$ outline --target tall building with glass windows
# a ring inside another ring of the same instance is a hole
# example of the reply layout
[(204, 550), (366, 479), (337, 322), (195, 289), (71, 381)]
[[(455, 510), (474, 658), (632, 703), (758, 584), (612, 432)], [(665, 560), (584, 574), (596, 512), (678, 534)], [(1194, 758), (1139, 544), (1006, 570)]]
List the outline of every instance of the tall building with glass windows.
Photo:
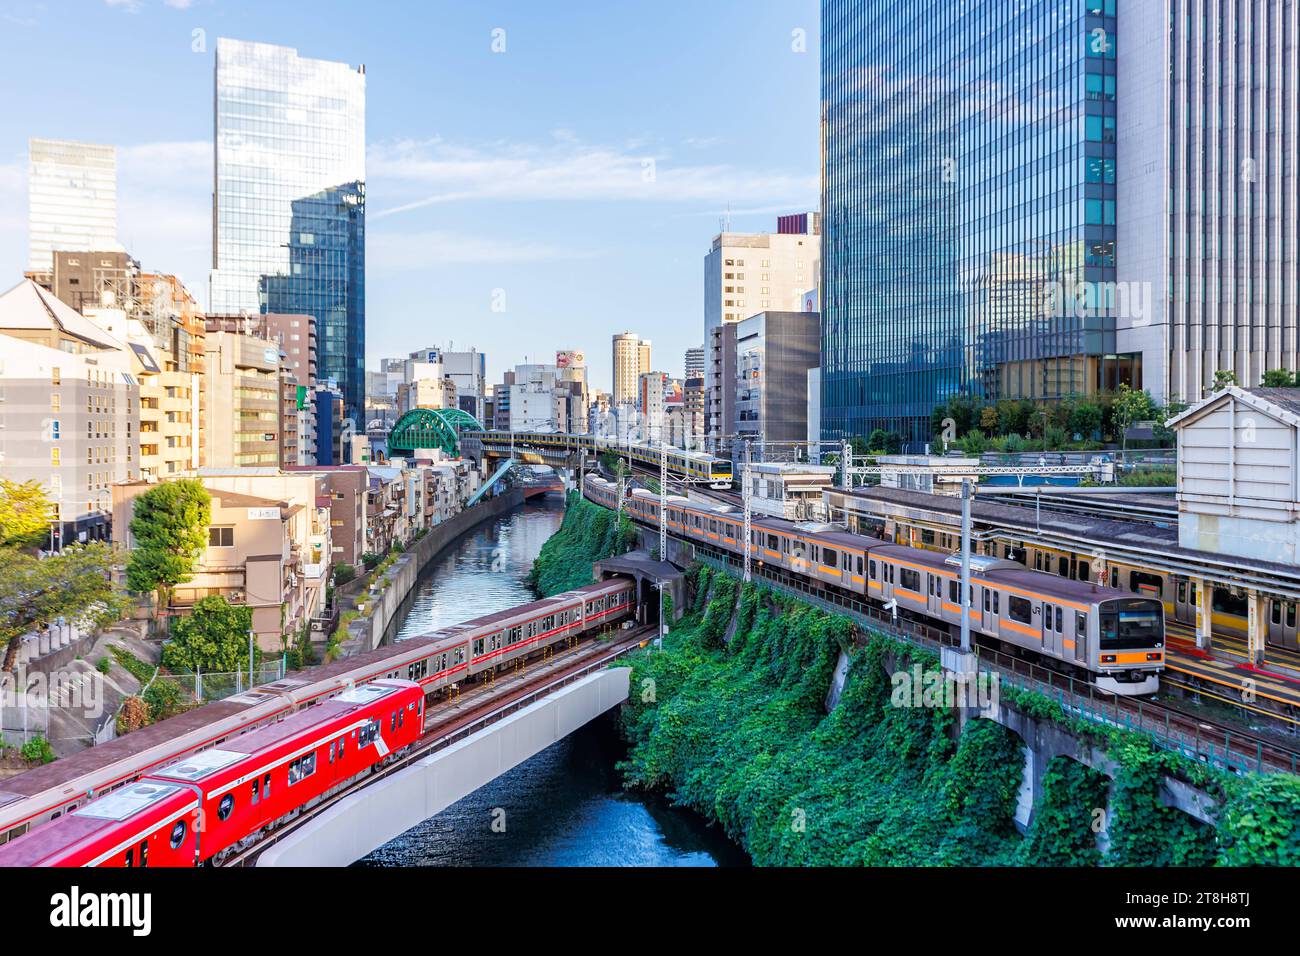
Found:
[(304, 313), (316, 318), (319, 381), (336, 383), (344, 397), (345, 415), (360, 423), (364, 417), (365, 297), (365, 70), (342, 63), (300, 57), (293, 48), (221, 38), (217, 43), (215, 76), (213, 263), (210, 306), (215, 313)]
[(52, 269), (54, 253), (60, 251), (122, 251), (117, 236), (117, 170), (116, 151), (114, 146), (32, 138), (29, 143), (29, 270), (44, 272)]
[(1117, 355), (1113, 302), (1079, 304), (1075, 291), (1114, 282), (1116, 263), (1116, 0), (906, 0), (822, 0), (823, 224), (822, 434), (826, 439), (867, 434), (876, 427), (896, 431), (910, 442), (928, 441), (933, 407), (955, 395), (1056, 399), (1114, 386), (1134, 375), (1132, 359)]

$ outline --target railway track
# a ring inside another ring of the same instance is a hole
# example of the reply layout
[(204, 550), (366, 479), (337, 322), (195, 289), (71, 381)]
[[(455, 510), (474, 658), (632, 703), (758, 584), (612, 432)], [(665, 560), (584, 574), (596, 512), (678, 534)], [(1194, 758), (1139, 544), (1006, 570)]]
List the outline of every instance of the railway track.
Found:
[(531, 664), (532, 674), (525, 668), (512, 675), (483, 684), (427, 708), (424, 732), (414, 747), (395, 761), (362, 777), (281, 825), (248, 847), (228, 857), (219, 865), (225, 867), (252, 866), (262, 852), (350, 796), (378, 781), (409, 767), (416, 761), (440, 750), (528, 706), (558, 688), (582, 678), (645, 644), (657, 631), (657, 625), (645, 625), (626, 631), (612, 631), (612, 639), (589, 638)]

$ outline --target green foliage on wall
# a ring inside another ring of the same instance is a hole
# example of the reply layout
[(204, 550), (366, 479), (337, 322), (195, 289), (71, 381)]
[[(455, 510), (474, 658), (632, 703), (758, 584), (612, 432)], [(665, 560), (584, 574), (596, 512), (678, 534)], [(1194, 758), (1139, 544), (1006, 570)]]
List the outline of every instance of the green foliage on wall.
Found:
[(616, 521), (615, 512), (582, 499), (575, 491), (570, 491), (567, 498), (565, 515), (560, 529), (548, 539), (534, 563), (529, 578), (529, 585), (541, 596), (548, 596), (592, 583), (592, 565), (595, 561), (626, 552), (636, 545), (637, 537), (635, 525), (625, 516)]
[[(1081, 720), (1042, 695), (1003, 686), (1002, 701), (1028, 717), (1057, 724), (1116, 761), (1115, 781), (1073, 759), (1059, 757), (1048, 766), (1030, 830), (1023, 838), (1012, 822), (1024, 768), (1022, 742), (1013, 732), (990, 720), (972, 719), (953, 743), (953, 711), (940, 707), (898, 706), (891, 679), (919, 664), (925, 674), (939, 667), (935, 656), (879, 634), (854, 647), (851, 621), (698, 565), (687, 573), (694, 597), (659, 651), (633, 654), (630, 700), (621, 717), (630, 752), (620, 767), (626, 786), (660, 790), (718, 825), (760, 865), (915, 865), (1184, 866), (1300, 863), (1300, 777), (1278, 774), (1234, 778), (1157, 747), (1142, 734)], [(1166, 804), (1161, 788), (1172, 775), (1224, 801), (1217, 830)], [(850, 650), (849, 673), (836, 709), (828, 715), (823, 706), (840, 650)], [(1097, 830), (1104, 825), (1111, 847), (1104, 861), (1097, 847)], [(734, 614), (733, 635), (722, 641)]]
[[(632, 698), (622, 717), (631, 748), (621, 768), (627, 786), (667, 789), (676, 803), (692, 808), (714, 822), (762, 865), (984, 864), (1010, 861), (1018, 840), (1011, 820), (1020, 774), (1020, 751), (1013, 735), (989, 721), (972, 721), (956, 747), (950, 739), (951, 713), (941, 708), (892, 707), (884, 654), (896, 654), (900, 646), (881, 638), (854, 655), (838, 708), (826, 715), (824, 702), (839, 652), (851, 646), (852, 622), (708, 570), (692, 570), (692, 584), (705, 586), (688, 616), (675, 626), (662, 653), (648, 652), (633, 657)], [(727, 625), (732, 605), (738, 608), (734, 636), (723, 646), (719, 640)]]

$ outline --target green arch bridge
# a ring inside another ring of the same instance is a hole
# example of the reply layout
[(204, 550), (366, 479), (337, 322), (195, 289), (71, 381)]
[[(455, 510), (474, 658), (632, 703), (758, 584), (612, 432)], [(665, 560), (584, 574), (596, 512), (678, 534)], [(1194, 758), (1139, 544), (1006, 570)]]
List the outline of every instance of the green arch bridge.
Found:
[(411, 457), (417, 449), (440, 449), (450, 456), (460, 457), (459, 432), (463, 429), (483, 430), (483, 425), (473, 416), (461, 409), (455, 408), (432, 409), (416, 408), (404, 413), (395, 424), (388, 437), (387, 444), (389, 457)]

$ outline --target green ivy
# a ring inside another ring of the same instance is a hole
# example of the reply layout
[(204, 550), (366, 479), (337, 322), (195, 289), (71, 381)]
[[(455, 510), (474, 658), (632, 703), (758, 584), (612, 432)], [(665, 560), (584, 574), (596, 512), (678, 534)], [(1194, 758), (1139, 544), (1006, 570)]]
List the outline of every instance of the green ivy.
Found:
[(549, 596), (592, 583), (592, 566), (594, 562), (631, 550), (637, 542), (636, 527), (626, 515), (617, 520), (613, 511), (582, 499), (576, 491), (570, 491), (566, 500), (566, 509), (562, 525), (545, 543), (530, 572), (529, 584), (539, 596)]
[(1060, 866), (1096, 866), (1102, 861), (1097, 844), (1097, 831), (1104, 823), (1097, 810), (1105, 811), (1109, 781), (1106, 775), (1068, 757), (1058, 757), (1050, 761), (1045, 771), (1032, 822), (1018, 856), (1018, 862), (1027, 865)]

